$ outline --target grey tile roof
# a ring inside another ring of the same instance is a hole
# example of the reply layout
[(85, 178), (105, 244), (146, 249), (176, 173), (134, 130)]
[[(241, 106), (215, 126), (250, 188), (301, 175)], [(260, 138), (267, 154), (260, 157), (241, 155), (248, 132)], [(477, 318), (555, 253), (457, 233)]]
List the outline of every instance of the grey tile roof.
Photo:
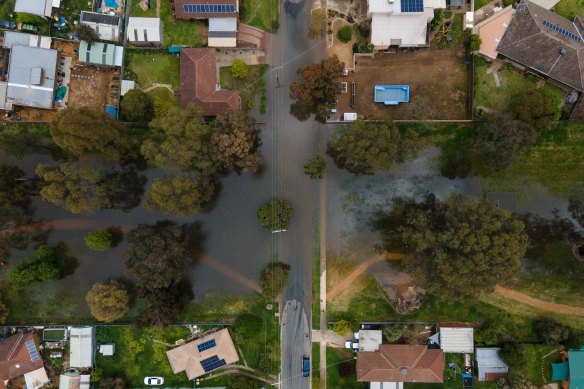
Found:
[(52, 0), (16, 0), (14, 10), (16, 12), (27, 13), (44, 17), (45, 16), (50, 16), (52, 9)]
[[(584, 70), (584, 39), (579, 30), (583, 25), (583, 20), (578, 17), (572, 22), (548, 10), (526, 0), (522, 0), (517, 7), (514, 17), (502, 38), (497, 48), (497, 52), (551, 78), (580, 91), (584, 90), (583, 74)], [(557, 26), (562, 33), (548, 27), (550, 23)]]
[(7, 94), (7, 100), (16, 105), (51, 109), (53, 104), (58, 53), (58, 50), (53, 50), (41, 48), (24, 46), (13, 46), (10, 52), (10, 57)]

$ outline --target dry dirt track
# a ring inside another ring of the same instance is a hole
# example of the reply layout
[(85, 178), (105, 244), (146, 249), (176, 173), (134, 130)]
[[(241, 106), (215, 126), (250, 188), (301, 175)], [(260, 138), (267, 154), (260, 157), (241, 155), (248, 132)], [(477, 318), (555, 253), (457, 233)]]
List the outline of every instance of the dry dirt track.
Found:
[(571, 315), (584, 316), (584, 307), (575, 307), (559, 304), (549, 302), (538, 299), (517, 291), (505, 288), (499, 285), (495, 286), (495, 292), (503, 296), (524, 304), (532, 306), (549, 312)]

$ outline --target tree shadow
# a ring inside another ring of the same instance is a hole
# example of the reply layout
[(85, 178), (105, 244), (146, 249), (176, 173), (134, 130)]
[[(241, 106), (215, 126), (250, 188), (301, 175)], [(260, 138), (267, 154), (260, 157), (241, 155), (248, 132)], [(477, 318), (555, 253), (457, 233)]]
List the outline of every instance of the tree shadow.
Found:
[(216, 179), (212, 181), (215, 186), (214, 194), (212, 199), (205, 203), (201, 206), (200, 212), (207, 214), (212, 212), (215, 208), (217, 205), (221, 193), (223, 189), (223, 187), (222, 182)]
[(57, 251), (58, 255), (62, 257), (62, 278), (74, 274), (76, 269), (79, 267), (79, 262), (77, 258), (70, 255), (68, 255), (68, 249), (67, 245), (63, 242), (59, 242), (55, 247), (56, 251)]
[(111, 244), (111, 248), (117, 247), (124, 239), (124, 234), (123, 229), (119, 226), (111, 226), (106, 229), (111, 235), (112, 239)]
[(194, 262), (198, 262), (206, 252), (204, 245), (207, 235), (203, 230), (201, 222), (196, 221), (192, 223), (183, 225), (183, 228), (185, 236), (185, 244), (188, 250), (192, 253), (192, 257)]

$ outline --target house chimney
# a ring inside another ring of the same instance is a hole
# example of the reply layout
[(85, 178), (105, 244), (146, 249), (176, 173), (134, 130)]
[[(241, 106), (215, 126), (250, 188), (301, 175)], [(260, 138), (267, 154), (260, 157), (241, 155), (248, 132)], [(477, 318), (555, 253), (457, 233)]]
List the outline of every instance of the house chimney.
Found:
[(566, 53), (566, 49), (564, 48), (560, 48), (559, 53), (561, 55), (565, 55)]

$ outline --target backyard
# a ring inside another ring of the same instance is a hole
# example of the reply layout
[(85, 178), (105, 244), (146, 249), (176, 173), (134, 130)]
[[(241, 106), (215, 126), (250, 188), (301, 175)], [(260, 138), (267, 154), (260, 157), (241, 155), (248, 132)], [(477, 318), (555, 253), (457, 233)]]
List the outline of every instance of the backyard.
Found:
[(164, 51), (142, 50), (126, 50), (126, 67), (130, 72), (126, 71), (126, 76), (136, 80), (140, 88), (146, 89), (154, 83), (165, 84), (170, 84), (174, 90), (179, 90), (180, 84), (180, 59), (175, 55), (169, 54)]
[(555, 12), (571, 21), (578, 15), (582, 16), (584, 9), (584, 0), (560, 0), (558, 4), (555, 5), (554, 10)]
[[(207, 27), (203, 21), (178, 20), (173, 17), (173, 12), (170, 8), (170, 2), (167, 0), (160, 0), (160, 16), (163, 26), (164, 46), (179, 45), (184, 45), (192, 47), (200, 47), (206, 43)], [(131, 16), (138, 17), (156, 17), (156, 1), (152, 0), (150, 8), (145, 11), (140, 7), (140, 1), (133, 2), (131, 9)]]
[(279, 5), (278, 0), (243, 0), (240, 4), (240, 11), (242, 22), (261, 29), (267, 32), (275, 33), (279, 26)]

